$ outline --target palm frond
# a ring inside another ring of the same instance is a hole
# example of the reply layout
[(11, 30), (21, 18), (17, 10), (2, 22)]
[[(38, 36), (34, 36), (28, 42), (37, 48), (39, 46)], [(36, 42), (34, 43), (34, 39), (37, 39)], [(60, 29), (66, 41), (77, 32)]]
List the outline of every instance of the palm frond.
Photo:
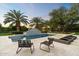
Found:
[(10, 18), (6, 18), (4, 22), (5, 24), (15, 21), (14, 19)]
[(11, 17), (16, 19), (16, 16), (11, 12), (7, 12), (7, 15), (6, 13), (4, 17)]
[(16, 21), (21, 22), (23, 23), (26, 24), (28, 23), (27, 19), (28, 21), (27, 16), (23, 15), (23, 13), (21, 13), (20, 9), (19, 11), (13, 10), (9, 10), (11, 11), (6, 13), (8, 14), (5, 14), (4, 24), (5, 23), (6, 24), (10, 22), (15, 22), (13, 21), (18, 22)]
[(13, 22), (8, 26), (12, 27), (16, 22)]
[(29, 20), (24, 18), (20, 20), (21, 22), (25, 24), (30, 23), (26, 20)]

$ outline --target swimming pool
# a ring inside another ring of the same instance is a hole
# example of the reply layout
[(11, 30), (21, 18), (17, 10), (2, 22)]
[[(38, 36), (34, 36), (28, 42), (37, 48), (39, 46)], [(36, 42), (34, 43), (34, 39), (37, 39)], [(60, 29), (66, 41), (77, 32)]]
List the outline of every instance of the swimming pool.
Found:
[(28, 39), (32, 39), (44, 37), (48, 36), (48, 34), (42, 33), (40, 34), (34, 35), (24, 36)]
[(28, 39), (29, 40), (39, 38), (43, 37), (47, 37), (49, 35), (46, 33), (40, 33), (40, 34), (28, 35), (23, 35), (25, 34), (13, 36), (8, 37), (13, 41), (11, 42), (17, 42), (19, 40), (23, 40), (23, 38), (26, 38), (26, 41)]
[(41, 31), (35, 28), (33, 28), (27, 31), (23, 34), (13, 36), (9, 37), (13, 42), (15, 42), (19, 40), (23, 40), (24, 37), (27, 41), (27, 38), (29, 40), (38, 38), (45, 37), (46, 37), (50, 34), (46, 33), (41, 33)]

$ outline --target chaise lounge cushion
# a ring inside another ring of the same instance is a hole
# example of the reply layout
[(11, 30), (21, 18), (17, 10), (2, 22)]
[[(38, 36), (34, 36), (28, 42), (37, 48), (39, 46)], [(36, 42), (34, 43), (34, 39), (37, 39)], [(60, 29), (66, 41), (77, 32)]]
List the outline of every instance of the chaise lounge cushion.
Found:
[(54, 37), (47, 37), (50, 39), (54, 39), (54, 41), (66, 44), (69, 44), (78, 37), (72, 35), (68, 35), (61, 38), (60, 36), (60, 38), (56, 37), (52, 36)]

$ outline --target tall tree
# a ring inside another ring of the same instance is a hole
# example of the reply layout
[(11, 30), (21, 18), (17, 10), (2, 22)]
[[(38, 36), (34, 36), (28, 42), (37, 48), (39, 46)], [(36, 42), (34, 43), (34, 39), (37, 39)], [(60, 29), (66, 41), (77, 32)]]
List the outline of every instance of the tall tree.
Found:
[(51, 12), (50, 13), (49, 15), (51, 16), (50, 23), (52, 23), (52, 27), (55, 29), (58, 29), (58, 27), (60, 31), (64, 31), (70, 28), (72, 31), (72, 26), (75, 24), (79, 23), (79, 6), (78, 8), (79, 4), (72, 4), (72, 7), (68, 9), (64, 8), (66, 7), (61, 7), (58, 9), (56, 9)]
[(6, 13), (4, 17), (5, 17), (4, 22), (5, 24), (10, 23), (10, 26), (14, 25), (15, 23), (17, 31), (20, 31), (21, 21), (23, 24), (27, 24), (28, 23), (27, 19), (27, 15), (26, 17), (23, 13), (22, 14), (20, 10), (18, 11), (14, 10), (10, 10), (10, 11)]
[(66, 23), (67, 27), (66, 25), (66, 29), (69, 28), (72, 30), (72, 27), (73, 25), (78, 23), (79, 21), (79, 7), (78, 6), (79, 4), (72, 4), (72, 6), (68, 11)]
[(0, 31), (2, 27), (2, 24), (0, 24)]
[(2, 27), (1, 23), (0, 25), (0, 29)]
[(52, 26), (54, 29), (58, 29), (59, 31), (63, 30), (64, 24), (65, 24), (66, 14), (67, 11), (65, 7), (61, 7), (58, 9), (56, 9), (49, 13), (51, 14), (49, 14), (51, 17), (50, 22), (52, 22)]

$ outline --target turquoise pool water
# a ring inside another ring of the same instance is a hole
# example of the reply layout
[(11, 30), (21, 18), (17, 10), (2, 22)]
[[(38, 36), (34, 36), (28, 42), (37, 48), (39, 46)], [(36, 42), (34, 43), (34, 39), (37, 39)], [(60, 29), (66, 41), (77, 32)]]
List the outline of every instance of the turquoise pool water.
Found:
[(23, 38), (26, 38), (26, 40), (37, 39), (35, 38), (47, 37), (49, 35), (46, 33), (42, 33), (40, 34), (30, 35), (26, 36), (28, 35), (19, 35), (8, 37), (14, 42), (15, 42), (19, 40), (23, 40)]

